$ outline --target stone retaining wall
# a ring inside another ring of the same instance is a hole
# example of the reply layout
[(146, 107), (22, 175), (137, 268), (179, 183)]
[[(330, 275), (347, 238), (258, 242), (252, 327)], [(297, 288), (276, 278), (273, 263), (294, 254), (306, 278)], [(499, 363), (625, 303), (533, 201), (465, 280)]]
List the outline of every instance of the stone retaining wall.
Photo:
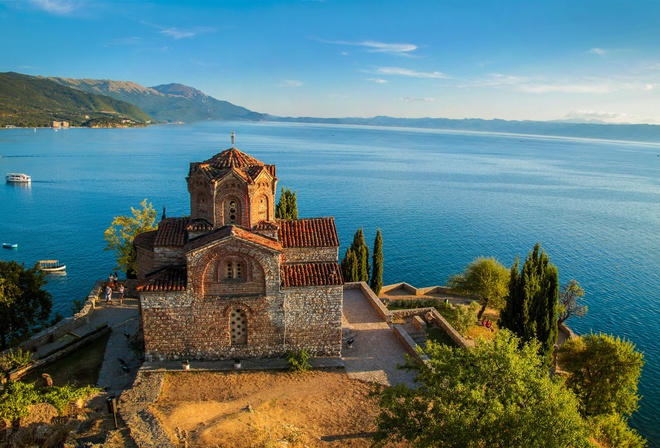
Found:
[(365, 282), (349, 282), (344, 284), (344, 290), (356, 289), (360, 289), (365, 297), (368, 299), (372, 306), (379, 315), (389, 324), (391, 324), (391, 311), (386, 307)]
[(79, 326), (88, 323), (94, 310), (96, 301), (102, 292), (103, 285), (104, 281), (98, 280), (88, 295), (83, 307), (78, 313), (62, 320), (56, 324), (41, 331), (19, 345), (23, 349), (33, 351), (32, 348), (38, 347), (53, 341), (72, 331)]
[(429, 360), (427, 355), (417, 350), (418, 345), (410, 336), (405, 330), (402, 325), (394, 324), (392, 330), (397, 338), (402, 344), (408, 353), (416, 359), (422, 362), (428, 362)]

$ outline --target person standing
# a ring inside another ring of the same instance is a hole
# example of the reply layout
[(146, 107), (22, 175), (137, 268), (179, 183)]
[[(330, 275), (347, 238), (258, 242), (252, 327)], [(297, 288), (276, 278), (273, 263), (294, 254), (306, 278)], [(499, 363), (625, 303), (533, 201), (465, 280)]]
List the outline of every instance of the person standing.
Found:
[(112, 288), (110, 283), (108, 283), (106, 287), (105, 292), (106, 305), (110, 304), (112, 301)]
[(118, 293), (119, 291), (119, 301), (120, 305), (123, 305), (124, 293), (124, 286), (123, 284), (119, 284)]

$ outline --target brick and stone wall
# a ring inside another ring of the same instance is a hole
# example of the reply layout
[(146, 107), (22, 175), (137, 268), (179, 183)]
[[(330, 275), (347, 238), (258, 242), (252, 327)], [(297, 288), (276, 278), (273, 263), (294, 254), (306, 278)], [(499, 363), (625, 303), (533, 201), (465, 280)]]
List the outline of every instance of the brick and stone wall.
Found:
[(306, 287), (286, 288), (285, 312), (286, 320), (286, 344), (288, 350), (307, 349), (313, 356), (327, 356), (336, 357), (341, 356), (342, 334), (343, 287), (339, 285), (326, 287)]
[(282, 255), (282, 263), (294, 263), (303, 262), (307, 263), (312, 262), (336, 262), (338, 258), (338, 248), (333, 247), (307, 248), (284, 248)]
[(159, 269), (170, 266), (183, 265), (186, 261), (185, 255), (182, 247), (158, 246), (154, 248), (152, 269), (147, 272), (152, 272)]

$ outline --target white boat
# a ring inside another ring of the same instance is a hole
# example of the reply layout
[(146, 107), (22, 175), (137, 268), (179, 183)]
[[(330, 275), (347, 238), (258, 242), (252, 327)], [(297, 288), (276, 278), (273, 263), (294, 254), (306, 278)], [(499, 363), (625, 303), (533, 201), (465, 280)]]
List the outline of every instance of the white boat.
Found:
[(2, 246), (3, 248), (10, 249), (17, 249), (18, 247), (18, 243), (3, 243)]
[(4, 177), (6, 178), (6, 182), (11, 183), (30, 183), (32, 178), (28, 175), (21, 173), (9, 173)]
[(60, 272), (66, 270), (66, 265), (62, 264), (57, 260), (39, 260), (38, 266), (41, 271), (48, 272)]

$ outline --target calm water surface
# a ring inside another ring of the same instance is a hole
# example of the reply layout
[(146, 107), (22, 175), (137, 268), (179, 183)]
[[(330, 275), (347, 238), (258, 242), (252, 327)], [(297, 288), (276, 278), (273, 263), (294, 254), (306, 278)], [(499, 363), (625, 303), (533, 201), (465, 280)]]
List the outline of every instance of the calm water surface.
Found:
[(658, 291), (660, 271), (660, 146), (628, 143), (447, 132), (412, 129), (279, 124), (215, 122), (181, 126), (158, 126), (141, 129), (0, 130), (0, 173), (16, 171), (32, 174), (32, 186), (0, 185), (0, 240), (20, 244), (17, 251), (1, 250), (0, 259), (34, 264), (38, 259), (55, 258), (67, 263), (67, 276), (51, 276), (48, 288), (54, 296), (55, 310), (69, 316), (72, 300), (84, 298), (96, 279), (106, 278), (115, 269), (113, 253), (104, 251), (103, 231), (115, 216), (127, 214), (146, 197), (160, 211), (166, 205), (168, 217), (189, 214), (189, 201), (185, 180), (190, 162), (205, 160), (230, 146), (229, 131), (237, 131), (236, 147), (266, 163), (277, 165), (278, 184), (297, 191), (301, 217), (335, 216), (342, 245), (341, 256), (357, 228), (363, 227), (370, 246), (379, 226), (384, 237), (385, 283), (405, 281), (417, 286), (440, 285), (478, 256), (494, 256), (509, 267), (519, 254), (523, 259), (537, 241), (541, 243), (559, 269), (562, 284), (573, 278), (585, 287), (589, 313), (582, 319), (573, 318), (567, 323), (579, 333), (598, 332), (612, 333), (632, 340), (645, 355), (646, 362), (640, 386), (641, 408), (631, 422), (654, 446), (660, 446), (660, 343)]

